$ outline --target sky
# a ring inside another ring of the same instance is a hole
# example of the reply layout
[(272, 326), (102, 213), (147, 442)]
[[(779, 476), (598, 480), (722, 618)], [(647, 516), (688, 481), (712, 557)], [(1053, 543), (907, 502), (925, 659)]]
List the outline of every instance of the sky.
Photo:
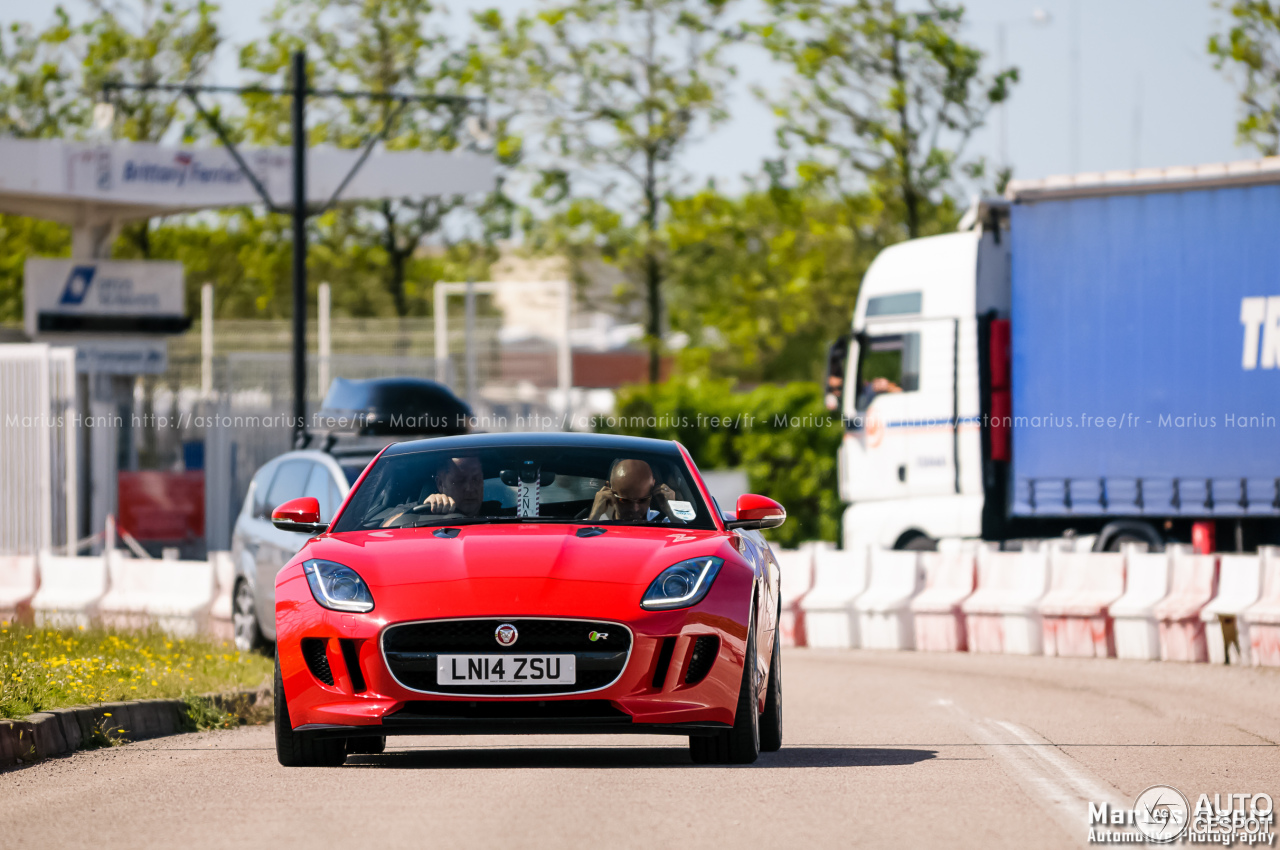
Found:
[[(986, 52), (989, 69), (996, 69), (1000, 26), (1005, 29), (1005, 64), (1018, 67), (1021, 79), (1003, 118), (1007, 131), (1001, 133), (1001, 116), (996, 112), (970, 142), (969, 151), (998, 164), (1003, 152), (1017, 177), (1027, 179), (1071, 172), (1196, 164), (1252, 158), (1253, 150), (1235, 146), (1236, 93), (1231, 81), (1214, 66), (1204, 47), (1210, 34), (1223, 26), (1225, 15), (1208, 0), (967, 0), (968, 39)], [(752, 47), (740, 46), (729, 56), (740, 68), (731, 93), (731, 120), (695, 143), (684, 162), (697, 183), (713, 177), (723, 189), (740, 186), (742, 175), (758, 173), (761, 160), (777, 154), (772, 116), (751, 94), (751, 85), (776, 86), (786, 72)], [(261, 18), (270, 5), (262, 0), (222, 0), (221, 25), (230, 43), (242, 43), (265, 33)], [(452, 26), (463, 32), (469, 10), (497, 6), (506, 12), (535, 7), (538, 0), (441, 0), (450, 7)], [(16, 20), (47, 23), (49, 5), (28, 0), (0, 0), (0, 26)], [(216, 63), (208, 82), (235, 83), (238, 77), (233, 49), (226, 49)], [(1078, 121), (1073, 121), (1073, 90), (1078, 91)], [(1072, 63), (1073, 45), (1077, 46), (1078, 63)]]

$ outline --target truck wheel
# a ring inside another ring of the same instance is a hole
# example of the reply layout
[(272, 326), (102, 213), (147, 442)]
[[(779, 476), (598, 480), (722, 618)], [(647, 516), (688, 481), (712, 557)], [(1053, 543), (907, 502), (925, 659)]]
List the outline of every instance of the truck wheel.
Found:
[(922, 533), (915, 534), (899, 544), (898, 548), (902, 550), (911, 551), (937, 551), (937, 541)]
[(1165, 549), (1162, 536), (1148, 523), (1135, 520), (1122, 520), (1109, 523), (1101, 530), (1095, 543), (1094, 551), (1119, 552), (1124, 543), (1147, 543), (1149, 552), (1161, 552)]

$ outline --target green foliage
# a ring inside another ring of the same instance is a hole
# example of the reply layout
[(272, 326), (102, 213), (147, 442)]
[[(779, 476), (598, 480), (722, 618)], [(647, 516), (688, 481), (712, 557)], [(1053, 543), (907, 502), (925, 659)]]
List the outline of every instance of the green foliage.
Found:
[(68, 228), (62, 225), (19, 216), (0, 214), (0, 323), (20, 323), (23, 319), (23, 277), (25, 261), (30, 257), (65, 257), (70, 255), (70, 233)]
[[(656, 380), (663, 325), (663, 268), (658, 230), (666, 202), (682, 174), (678, 160), (699, 127), (713, 125), (727, 118), (725, 87), (732, 72), (721, 56), (728, 37), (715, 28), (728, 3), (693, 0), (563, 0), (506, 22), (494, 11), (476, 19), (494, 35), (493, 57), (510, 69), (505, 76), (519, 85), (509, 94), (529, 101), (522, 124), (540, 141), (537, 167), (540, 177), (532, 193), (534, 201), (553, 209), (562, 204), (592, 212), (613, 212), (618, 216), (579, 216), (588, 243), (606, 234), (593, 230), (592, 224), (621, 222), (634, 231), (611, 258), (645, 302), (651, 380)], [(564, 223), (554, 216), (547, 224)], [(572, 227), (560, 239), (571, 238)]]
[(801, 163), (801, 173), (811, 179), (828, 179), (846, 191), (868, 189), (891, 219), (901, 224), (910, 239), (929, 233), (930, 210), (946, 203), (946, 193), (961, 173), (978, 180), (985, 176), (985, 163), (963, 159), (964, 144), (983, 123), (988, 108), (1007, 99), (1018, 71), (1005, 68), (989, 79), (981, 75), (982, 52), (960, 39), (964, 8), (941, 0), (927, 0), (924, 10), (903, 11), (896, 0), (767, 0), (769, 20), (746, 28), (773, 56), (795, 74), (780, 94), (758, 93), (771, 104), (779, 122), (778, 137), (785, 150), (797, 145), (814, 159)]
[(745, 394), (733, 392), (731, 382), (694, 377), (629, 388), (619, 394), (616, 416), (600, 422), (598, 430), (682, 442), (701, 469), (745, 468), (751, 490), (779, 501), (788, 511), (788, 523), (765, 534), (780, 546), (793, 547), (806, 540), (838, 540), (841, 507), (837, 494), (836, 455), (843, 435), (842, 424), (824, 409), (820, 384), (800, 382), (782, 385), (763, 385)]
[[(672, 328), (689, 334), (694, 345), (707, 350), (706, 366), (714, 374), (751, 382), (819, 379), (827, 344), (848, 328), (862, 275), (878, 251), (892, 238), (883, 231), (883, 210), (870, 195), (833, 197), (814, 183), (789, 188), (776, 181), (766, 190), (753, 190), (733, 199), (710, 188), (671, 201), (671, 212), (663, 231), (668, 254)], [(693, 365), (687, 354), (682, 363), (687, 369)]]
[(0, 621), (0, 717), (18, 717), (53, 708), (133, 699), (178, 697), (187, 694), (260, 686), (270, 677), (272, 661), (261, 656), (240, 653), (231, 646), (206, 639), (178, 639), (155, 629), (133, 632), (93, 629), (64, 630), (36, 628)]
[(1243, 113), (1237, 124), (1238, 142), (1252, 144), (1263, 157), (1280, 155), (1280, 5), (1269, 0), (1235, 0), (1229, 3), (1218, 0), (1215, 5), (1228, 10), (1231, 17), (1230, 25), (1226, 32), (1212, 35), (1208, 42), (1208, 51), (1215, 59), (1216, 66), (1242, 76), (1240, 83), (1240, 101)]

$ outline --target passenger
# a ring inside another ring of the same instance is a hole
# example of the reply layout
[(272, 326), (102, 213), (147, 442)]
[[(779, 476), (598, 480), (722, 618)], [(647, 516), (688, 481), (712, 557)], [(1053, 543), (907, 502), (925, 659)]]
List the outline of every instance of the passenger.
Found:
[(627, 522), (683, 522), (674, 516), (669, 501), (675, 497), (675, 492), (665, 484), (658, 484), (649, 463), (636, 459), (624, 459), (616, 462), (610, 472), (609, 483), (596, 494), (587, 521), (617, 520)]

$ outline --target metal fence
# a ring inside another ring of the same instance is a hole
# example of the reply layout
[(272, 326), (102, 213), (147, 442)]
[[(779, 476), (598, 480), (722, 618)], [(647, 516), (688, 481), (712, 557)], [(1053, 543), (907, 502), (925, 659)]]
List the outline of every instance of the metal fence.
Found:
[(75, 544), (78, 519), (78, 466), (76, 462), (79, 424), (75, 406), (75, 350), (40, 344), (0, 344), (0, 554), (27, 553)]

